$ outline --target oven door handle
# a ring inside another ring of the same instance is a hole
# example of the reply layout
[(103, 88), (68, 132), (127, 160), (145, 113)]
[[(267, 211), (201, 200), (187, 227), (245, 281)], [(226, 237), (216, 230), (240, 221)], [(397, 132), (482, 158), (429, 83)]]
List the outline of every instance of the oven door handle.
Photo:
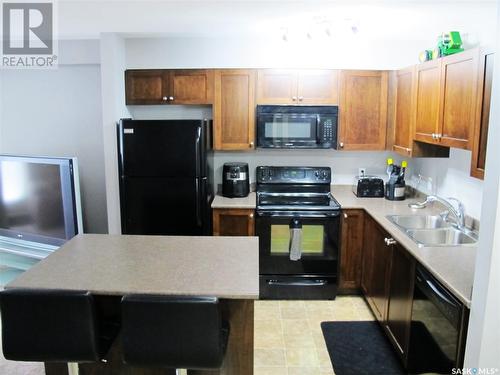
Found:
[(266, 212), (268, 211), (257, 211), (257, 216), (263, 217), (282, 218), (295, 218), (293, 217), (302, 218), (331, 218), (340, 216), (340, 211), (324, 212), (306, 212), (292, 211), (288, 212), (284, 211), (282, 212), (272, 211)]
[(287, 281), (273, 280), (269, 280), (267, 281), (268, 285), (279, 286), (323, 286), (328, 284), (328, 280), (314, 280), (292, 281)]

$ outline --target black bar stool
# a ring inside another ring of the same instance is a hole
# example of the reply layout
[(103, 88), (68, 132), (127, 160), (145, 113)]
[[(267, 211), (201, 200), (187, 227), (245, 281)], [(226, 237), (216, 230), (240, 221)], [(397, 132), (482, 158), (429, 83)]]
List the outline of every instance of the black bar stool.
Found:
[(104, 358), (119, 331), (119, 323), (100, 321), (97, 316), (93, 296), (87, 291), (44, 290), (28, 289), (10, 289), (0, 292), (0, 310), (2, 322), (2, 338), (3, 352), (6, 359), (20, 361), (61, 362), (76, 362), (80, 363), (100, 361)]
[(128, 295), (122, 298), (122, 323), (123, 359), (126, 364), (138, 366), (159, 366), (167, 368), (184, 369), (219, 369), (222, 365), (229, 335), (229, 325), (222, 320), (218, 298), (210, 297)]

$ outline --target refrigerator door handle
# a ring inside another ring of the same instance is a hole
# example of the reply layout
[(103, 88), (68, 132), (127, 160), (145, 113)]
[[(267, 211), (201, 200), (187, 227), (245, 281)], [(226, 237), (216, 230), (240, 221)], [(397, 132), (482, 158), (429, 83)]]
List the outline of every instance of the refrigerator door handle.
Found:
[[(196, 162), (196, 174), (197, 178), (201, 177), (201, 152), (200, 148), (201, 148), (200, 142), (201, 138), (201, 126), (199, 126), (196, 130), (195, 154)], [(198, 188), (198, 183), (197, 186)]]
[(200, 193), (201, 195), (200, 182), (200, 178), (197, 177), (195, 180), (196, 185), (195, 187), (196, 197), (195, 202), (196, 200), (196, 208), (195, 206), (196, 214), (196, 221), (197, 225), (201, 227), (202, 226), (201, 209), (201, 198)]

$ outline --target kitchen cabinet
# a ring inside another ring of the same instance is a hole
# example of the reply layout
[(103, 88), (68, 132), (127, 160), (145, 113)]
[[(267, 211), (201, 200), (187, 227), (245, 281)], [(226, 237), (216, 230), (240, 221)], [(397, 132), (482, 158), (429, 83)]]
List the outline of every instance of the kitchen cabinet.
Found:
[(339, 135), (339, 148), (346, 150), (384, 150), (386, 145), (387, 119), (388, 95), (388, 73), (385, 71), (341, 71), (340, 78), (340, 85), (339, 124), (340, 128)]
[(476, 108), (476, 127), (474, 132), (472, 149), (471, 176), (484, 180), (484, 175), (488, 134), (489, 118), (494, 61), (494, 52), (482, 50), (480, 55), (479, 62), (479, 69), (478, 90)]
[(213, 209), (213, 236), (254, 236), (255, 230), (255, 226), (254, 209)]
[(340, 261), (340, 266), (339, 293), (349, 293), (356, 292), (360, 289), (361, 275), (361, 266), (363, 242), (364, 211), (352, 209), (350, 210), (343, 210), (341, 225), (341, 238)]
[(388, 233), (379, 226), (369, 215), (365, 215), (364, 226), (362, 265), (361, 287), (367, 301), (371, 309), (378, 321), (385, 323), (386, 319), (388, 296), (388, 273), (390, 269), (390, 262), (392, 254), (392, 247), (387, 241), (392, 240)]
[(413, 139), (413, 129), (415, 117), (414, 114), (414, 91), (415, 67), (413, 66), (408, 68), (399, 70), (395, 72), (395, 78), (396, 82), (395, 86), (394, 135), (393, 151), (394, 151), (404, 156), (411, 156)]
[(255, 71), (248, 69), (224, 69), (215, 71), (215, 91), (213, 111), (214, 127), (214, 148), (217, 150), (248, 150), (254, 148), (255, 132)]
[(257, 104), (305, 104), (320, 105), (325, 104), (334, 105), (338, 105), (338, 76), (339, 74), (337, 70), (293, 70), (271, 69), (262, 69), (258, 71), (257, 82)]
[(470, 149), (471, 145), (472, 134), (475, 127), (475, 112), (477, 88), (478, 50), (474, 49), (420, 64), (416, 68), (416, 105), (415, 140), (435, 144), (442, 146)]
[(213, 70), (193, 69), (185, 70), (126, 70), (125, 75), (126, 104), (130, 105), (143, 104), (141, 105), (154, 104), (211, 104), (213, 101), (213, 80), (214, 74)]
[(392, 257), (390, 268), (389, 278), (387, 314), (387, 320), (384, 327), (391, 341), (395, 347), (403, 362), (406, 366), (408, 352), (412, 310), (413, 292), (415, 269), (415, 260), (406, 250), (398, 244), (393, 244)]

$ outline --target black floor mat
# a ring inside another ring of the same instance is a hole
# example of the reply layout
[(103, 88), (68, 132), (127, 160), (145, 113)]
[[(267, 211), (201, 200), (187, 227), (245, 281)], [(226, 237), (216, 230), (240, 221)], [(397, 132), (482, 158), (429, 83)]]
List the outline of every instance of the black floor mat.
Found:
[(321, 326), (335, 374), (338, 375), (399, 375), (406, 374), (393, 348), (376, 321), (366, 321), (354, 322), (346, 321), (344, 322), (322, 322)]

